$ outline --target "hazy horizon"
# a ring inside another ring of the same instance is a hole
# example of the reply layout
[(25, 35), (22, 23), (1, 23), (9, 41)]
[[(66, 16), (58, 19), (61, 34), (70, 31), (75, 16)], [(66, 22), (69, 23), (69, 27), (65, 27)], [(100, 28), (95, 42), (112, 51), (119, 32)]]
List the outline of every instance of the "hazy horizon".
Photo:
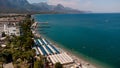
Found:
[(71, 7), (72, 8), (81, 10), (86, 11), (91, 11), (97, 13), (120, 13), (120, 0), (28, 0), (28, 2), (33, 3), (45, 2), (51, 5), (54, 5), (61, 4), (66, 7)]

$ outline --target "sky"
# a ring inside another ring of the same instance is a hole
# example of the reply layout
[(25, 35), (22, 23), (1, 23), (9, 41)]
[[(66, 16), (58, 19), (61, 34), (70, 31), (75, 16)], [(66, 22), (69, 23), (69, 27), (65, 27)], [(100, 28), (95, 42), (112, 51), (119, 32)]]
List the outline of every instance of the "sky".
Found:
[(27, 0), (31, 3), (37, 3), (42, 2), (46, 2), (51, 5), (55, 5), (60, 4), (64, 5), (66, 7), (71, 7), (72, 8), (81, 10), (86, 11), (90, 11), (98, 13), (106, 13), (119, 12), (120, 14), (120, 0)]

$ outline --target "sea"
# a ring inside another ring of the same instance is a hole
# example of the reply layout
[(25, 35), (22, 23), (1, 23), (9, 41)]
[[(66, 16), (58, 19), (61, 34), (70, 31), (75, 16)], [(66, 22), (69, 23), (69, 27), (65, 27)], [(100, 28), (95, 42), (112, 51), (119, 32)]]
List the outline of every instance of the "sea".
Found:
[(38, 28), (39, 33), (40, 33), (58, 43), (62, 45), (61, 46), (69, 50), (73, 53), (78, 54), (76, 55), (81, 56), (86, 60), (94, 64), (101, 66), (101, 68), (120, 68), (120, 13), (95, 13), (91, 14), (38, 14), (34, 15), (35, 21), (40, 22), (38, 23), (44, 22), (48, 22), (48, 24), (40, 24), (39, 26), (44, 25), (49, 27)]

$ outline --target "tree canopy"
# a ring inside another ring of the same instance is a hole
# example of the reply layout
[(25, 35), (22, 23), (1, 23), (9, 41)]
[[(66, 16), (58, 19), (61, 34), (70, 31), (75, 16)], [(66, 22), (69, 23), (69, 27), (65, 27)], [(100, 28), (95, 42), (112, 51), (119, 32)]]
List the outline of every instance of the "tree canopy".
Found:
[(59, 62), (58, 61), (55, 65), (55, 68), (63, 68), (62, 64)]

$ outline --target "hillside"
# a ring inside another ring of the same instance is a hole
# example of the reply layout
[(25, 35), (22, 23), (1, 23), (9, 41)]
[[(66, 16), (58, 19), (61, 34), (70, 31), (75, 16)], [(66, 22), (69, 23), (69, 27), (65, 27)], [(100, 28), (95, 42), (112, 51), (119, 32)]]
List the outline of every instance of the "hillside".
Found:
[(33, 13), (31, 12), (35, 13), (46, 12), (50, 12), (65, 13), (84, 13), (84, 11), (81, 11), (66, 7), (64, 7), (64, 6), (60, 4), (56, 5), (49, 5), (46, 3), (37, 3), (31, 4), (26, 0), (0, 0), (0, 13), (12, 13), (10, 12), (15, 13), (29, 13), (27, 12)]

